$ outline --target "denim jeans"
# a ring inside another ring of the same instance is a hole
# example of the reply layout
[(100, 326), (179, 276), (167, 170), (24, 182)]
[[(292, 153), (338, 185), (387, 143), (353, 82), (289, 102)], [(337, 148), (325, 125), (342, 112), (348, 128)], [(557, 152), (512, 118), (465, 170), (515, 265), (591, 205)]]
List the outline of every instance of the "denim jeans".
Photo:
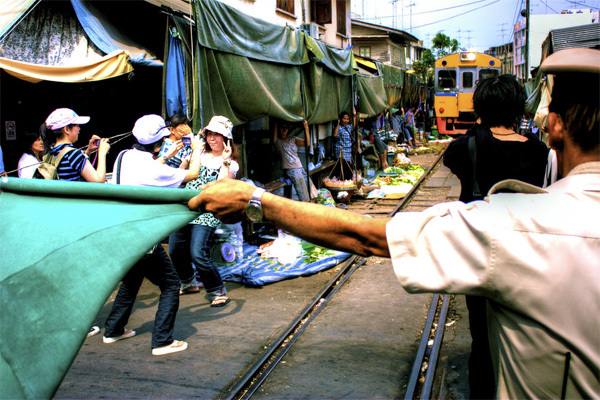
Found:
[(105, 322), (105, 337), (115, 337), (123, 334), (134, 305), (137, 294), (145, 277), (160, 288), (161, 292), (155, 317), (152, 335), (152, 348), (167, 346), (173, 342), (174, 325), (179, 305), (179, 293), (180, 281), (172, 263), (162, 246), (158, 245), (153, 253), (142, 258), (130, 269), (123, 279), (115, 299), (110, 313)]
[(195, 278), (193, 265), (195, 265), (199, 280), (203, 283), (207, 293), (211, 299), (217, 296), (226, 294), (227, 292), (219, 272), (210, 255), (210, 250), (213, 244), (213, 239), (215, 228), (203, 225), (189, 224), (169, 236), (169, 252), (178, 274), (183, 283), (189, 283)]
[(293, 183), (300, 201), (309, 202), (310, 199), (307, 187), (307, 176), (306, 171), (302, 168), (297, 168), (293, 169), (284, 169), (284, 174), (291, 179)]

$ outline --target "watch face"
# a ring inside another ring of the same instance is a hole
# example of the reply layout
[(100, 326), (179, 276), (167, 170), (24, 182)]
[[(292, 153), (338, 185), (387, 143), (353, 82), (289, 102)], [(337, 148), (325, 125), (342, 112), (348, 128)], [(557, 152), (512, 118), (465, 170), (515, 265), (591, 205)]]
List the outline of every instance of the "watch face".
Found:
[(257, 222), (262, 220), (263, 214), (262, 207), (259, 202), (250, 201), (247, 206), (246, 209), (246, 214), (248, 218), (249, 219), (254, 222)]

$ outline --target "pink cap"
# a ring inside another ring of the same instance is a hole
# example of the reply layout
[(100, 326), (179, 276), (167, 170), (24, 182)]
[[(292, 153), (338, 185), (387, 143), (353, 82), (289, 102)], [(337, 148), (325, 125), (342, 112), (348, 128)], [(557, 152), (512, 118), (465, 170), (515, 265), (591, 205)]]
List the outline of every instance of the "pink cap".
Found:
[(70, 109), (66, 108), (59, 108), (52, 112), (47, 118), (45, 122), (48, 128), (52, 130), (56, 130), (72, 124), (85, 124), (89, 122), (90, 118), (89, 116), (80, 116)]

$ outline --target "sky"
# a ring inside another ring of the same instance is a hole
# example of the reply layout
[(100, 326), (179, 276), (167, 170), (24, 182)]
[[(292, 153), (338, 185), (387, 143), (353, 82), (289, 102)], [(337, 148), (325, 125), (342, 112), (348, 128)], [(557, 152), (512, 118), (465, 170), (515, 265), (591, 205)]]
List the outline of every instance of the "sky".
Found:
[[(498, 46), (512, 41), (513, 26), (521, 19), (520, 11), (526, 7), (526, 0), (352, 0), (352, 14), (364, 15), (364, 21), (404, 30), (412, 34), (423, 41), (424, 47), (431, 48), (431, 41), (437, 32), (441, 32), (453, 39), (457, 39), (463, 48), (482, 52), (493, 46)], [(530, 0), (530, 14), (558, 14), (567, 9), (590, 8), (596, 12), (600, 10), (600, 0)]]

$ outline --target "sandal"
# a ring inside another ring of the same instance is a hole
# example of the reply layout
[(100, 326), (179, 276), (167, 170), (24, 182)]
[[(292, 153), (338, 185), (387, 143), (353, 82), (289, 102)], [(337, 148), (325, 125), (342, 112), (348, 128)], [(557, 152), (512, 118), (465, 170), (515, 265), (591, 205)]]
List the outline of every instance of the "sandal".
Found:
[(222, 307), (226, 305), (230, 302), (230, 299), (226, 296), (216, 296), (212, 301), (210, 306), (213, 307)]

